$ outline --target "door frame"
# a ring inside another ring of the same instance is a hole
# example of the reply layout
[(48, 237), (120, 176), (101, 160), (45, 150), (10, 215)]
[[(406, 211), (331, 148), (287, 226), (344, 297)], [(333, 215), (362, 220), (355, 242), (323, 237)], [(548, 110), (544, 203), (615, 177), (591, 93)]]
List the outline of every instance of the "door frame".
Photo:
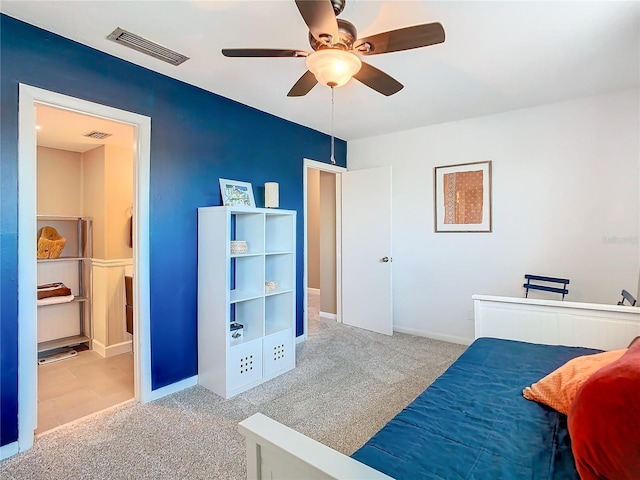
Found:
[(149, 250), (149, 202), (151, 118), (145, 116), (19, 83), (18, 135), (18, 328), (20, 333), (18, 340), (18, 451), (25, 451), (33, 446), (35, 429), (37, 425), (37, 306), (36, 298), (37, 272), (37, 260), (34, 253), (37, 249), (37, 182), (36, 154), (37, 148), (35, 104), (41, 104), (131, 125), (134, 129), (134, 223), (133, 227), (134, 283), (134, 358), (135, 399), (143, 404), (151, 400), (150, 313)]
[(347, 168), (329, 164), (305, 158), (303, 164), (303, 184), (304, 252), (303, 289), (303, 335), (297, 338), (297, 342), (307, 340), (308, 334), (308, 239), (307, 237), (308, 219), (307, 211), (308, 205), (308, 172), (310, 168), (335, 174), (336, 178), (336, 248), (336, 294), (337, 322), (342, 322), (342, 271), (341, 267), (342, 261), (342, 231), (341, 227), (342, 223), (341, 219), (342, 215), (342, 186), (341, 177), (342, 173), (347, 171)]

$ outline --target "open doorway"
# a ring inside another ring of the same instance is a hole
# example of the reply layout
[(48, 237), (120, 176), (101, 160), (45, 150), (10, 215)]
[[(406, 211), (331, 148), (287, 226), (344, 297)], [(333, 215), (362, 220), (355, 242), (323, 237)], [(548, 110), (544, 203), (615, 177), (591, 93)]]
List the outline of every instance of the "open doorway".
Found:
[[(38, 246), (38, 313), (37, 326), (38, 348), (38, 406), (37, 435), (134, 398), (133, 326), (127, 315), (133, 309), (128, 304), (126, 282), (133, 274), (132, 216), (133, 212), (134, 126), (43, 104), (36, 103), (37, 136), (36, 175)], [(52, 241), (42, 236), (46, 233), (61, 238)]]
[(309, 296), (316, 296), (318, 315), (333, 318), (323, 304), (323, 281), (320, 277), (320, 292), (308, 291), (309, 262), (309, 234), (310, 223), (309, 200), (309, 184), (314, 175), (313, 169), (332, 174), (335, 179), (327, 179), (326, 184), (335, 184), (335, 204), (328, 198), (319, 198), (320, 209), (335, 210), (335, 259), (319, 258), (319, 264), (335, 264), (336, 320), (341, 323), (389, 335), (393, 334), (391, 222), (391, 167), (377, 167), (353, 171), (305, 159), (304, 174), (305, 242), (304, 297), (305, 317), (305, 336), (299, 340), (305, 340), (308, 329)]
[(309, 312), (314, 312), (318, 317), (341, 322), (341, 272), (340, 268), (341, 248), (340, 236), (341, 232), (341, 174), (347, 170), (345, 168), (305, 159), (304, 166), (305, 255), (304, 288), (304, 334), (303, 339), (307, 337), (309, 325)]
[[(18, 316), (20, 329), (18, 367), (18, 450), (23, 451), (32, 447), (37, 424), (38, 400), (37, 396), (38, 320), (37, 291), (38, 280), (37, 243), (37, 162), (36, 106), (43, 105), (129, 125), (133, 130), (132, 146), (133, 150), (133, 220), (131, 229), (133, 244), (133, 301), (135, 306), (133, 318), (133, 370), (135, 399), (143, 403), (151, 399), (149, 310), (149, 174), (150, 152), (150, 118), (137, 114), (78, 99), (22, 84), (20, 84), (19, 118), (18, 233), (18, 259), (20, 267), (18, 277)], [(107, 353), (109, 345), (104, 346)]]

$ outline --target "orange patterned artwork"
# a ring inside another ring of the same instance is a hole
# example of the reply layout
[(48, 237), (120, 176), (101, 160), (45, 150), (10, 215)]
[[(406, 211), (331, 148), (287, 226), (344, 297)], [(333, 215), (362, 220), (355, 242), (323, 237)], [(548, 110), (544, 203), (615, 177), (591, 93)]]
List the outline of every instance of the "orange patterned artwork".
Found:
[(434, 196), (435, 232), (492, 232), (491, 209), (491, 161), (476, 162), (438, 167), (434, 167)]
[(481, 224), (483, 219), (483, 170), (462, 172), (443, 174), (445, 200), (444, 198), (444, 224)]

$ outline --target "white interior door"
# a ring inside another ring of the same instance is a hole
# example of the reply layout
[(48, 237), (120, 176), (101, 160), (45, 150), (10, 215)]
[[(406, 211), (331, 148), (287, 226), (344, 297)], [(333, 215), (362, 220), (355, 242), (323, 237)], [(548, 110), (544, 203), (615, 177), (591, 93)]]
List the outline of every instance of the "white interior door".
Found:
[(342, 174), (342, 287), (343, 323), (357, 327), (389, 335), (393, 334), (392, 295), (391, 208), (391, 166), (346, 172)]

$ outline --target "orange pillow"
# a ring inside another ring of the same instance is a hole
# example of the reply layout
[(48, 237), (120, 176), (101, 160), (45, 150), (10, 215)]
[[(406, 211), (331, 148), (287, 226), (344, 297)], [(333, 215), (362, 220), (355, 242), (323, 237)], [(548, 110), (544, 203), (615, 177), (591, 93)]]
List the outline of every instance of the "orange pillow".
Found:
[(573, 399), (577, 391), (590, 376), (601, 368), (619, 359), (628, 349), (623, 349), (594, 354), (586, 355), (574, 358), (529, 387), (525, 388), (522, 393), (526, 399), (543, 403), (566, 415), (569, 411)]

